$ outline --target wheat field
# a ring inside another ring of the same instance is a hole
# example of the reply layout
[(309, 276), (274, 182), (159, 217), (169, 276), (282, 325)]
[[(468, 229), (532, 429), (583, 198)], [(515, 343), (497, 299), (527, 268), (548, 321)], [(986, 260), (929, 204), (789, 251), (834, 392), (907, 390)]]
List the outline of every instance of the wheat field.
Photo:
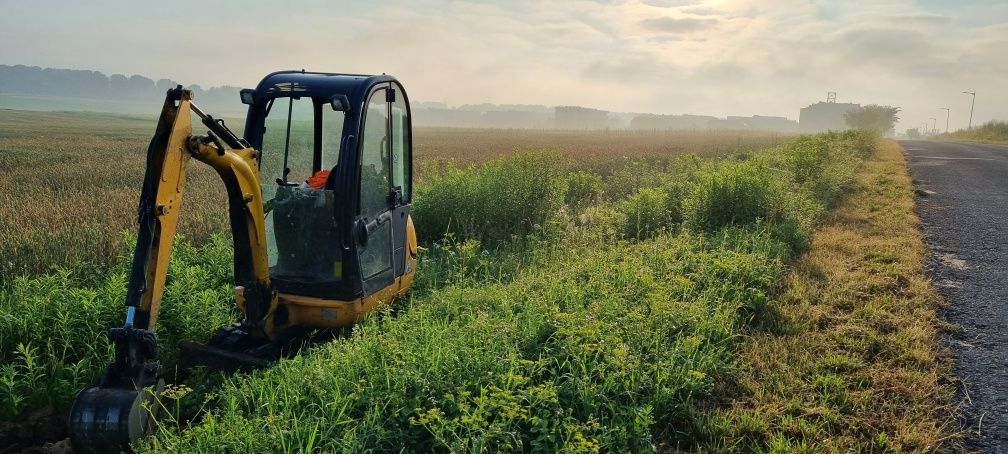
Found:
[[(0, 282), (12, 276), (69, 268), (85, 273), (111, 264), (121, 252), (125, 233), (135, 230), (136, 206), (142, 179), (145, 151), (157, 121), (154, 117), (94, 113), (40, 112), (0, 110)], [(577, 165), (607, 176), (633, 164), (635, 174), (652, 167), (659, 170), (676, 157), (690, 152), (707, 157), (754, 150), (786, 140), (778, 134), (725, 131), (582, 131), (419, 128), (413, 132), (417, 180), (438, 163), (453, 161), (463, 166), (524, 150), (554, 150), (568, 157)], [(199, 245), (215, 232), (227, 232), (227, 218), (224, 188), (213, 171), (197, 162), (190, 166), (179, 233)], [(242, 120), (228, 120), (229, 127), (240, 133)]]

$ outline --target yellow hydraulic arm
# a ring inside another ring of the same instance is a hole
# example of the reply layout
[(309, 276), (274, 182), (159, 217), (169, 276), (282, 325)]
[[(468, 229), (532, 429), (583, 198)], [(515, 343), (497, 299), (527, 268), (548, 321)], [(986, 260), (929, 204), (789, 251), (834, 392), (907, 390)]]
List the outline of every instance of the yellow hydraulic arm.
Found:
[[(242, 290), (245, 315), (242, 326), (245, 331), (265, 337), (272, 337), (272, 315), (278, 304), (277, 294), (271, 286), (265, 242), (264, 209), (258, 170), (259, 153), (233, 134), (223, 123), (205, 114), (191, 102), (191, 92), (178, 87), (168, 92), (154, 136), (148, 149), (146, 167), (138, 211), (139, 231), (126, 296), (127, 311), (124, 326), (110, 329), (108, 334), (115, 347), (115, 358), (99, 383), (80, 392), (74, 402), (69, 419), (71, 440), (77, 452), (118, 452), (149, 429), (149, 408), (156, 409), (150, 389), (161, 387), (157, 340), (154, 330), (164, 290), (170, 256), (184, 190), (186, 171), (191, 157), (215, 168), (227, 188), (235, 257), (235, 282)], [(191, 112), (196, 113), (209, 130), (206, 136), (193, 136)]]
[[(157, 130), (148, 152), (147, 163), (139, 211), (140, 229), (128, 289), (126, 327), (153, 331), (162, 299), (170, 254), (179, 216), (187, 168), (190, 158), (206, 163), (216, 170), (228, 190), (231, 222), (235, 244), (235, 264), (236, 282), (243, 286), (247, 312), (246, 324), (262, 330), (261, 334), (270, 335), (273, 326), (265, 326), (277, 304), (276, 294), (271, 289), (265, 241), (264, 210), (258, 166), (260, 154), (237, 137), (220, 122), (202, 112), (191, 100), (191, 91), (176, 89), (177, 97), (169, 94), (163, 107)], [(207, 136), (193, 136), (191, 110), (210, 128)]]

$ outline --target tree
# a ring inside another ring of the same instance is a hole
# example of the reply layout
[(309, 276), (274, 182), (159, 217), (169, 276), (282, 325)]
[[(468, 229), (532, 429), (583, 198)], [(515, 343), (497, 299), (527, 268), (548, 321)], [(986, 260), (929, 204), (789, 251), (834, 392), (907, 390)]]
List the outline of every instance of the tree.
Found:
[(128, 96), (136, 97), (142, 99), (157, 99), (160, 95), (164, 95), (159, 93), (156, 96), (154, 91), (155, 85), (153, 80), (143, 76), (137, 75), (131, 75), (127, 81)]
[(894, 129), (895, 124), (899, 119), (898, 114), (901, 109), (898, 107), (884, 106), (872, 104), (866, 106), (851, 110), (844, 114), (845, 121), (849, 127), (857, 129), (863, 129), (876, 130), (882, 133), (891, 133)]
[(170, 79), (162, 78), (157, 81), (155, 85), (155, 89), (158, 94), (162, 94), (166, 92), (170, 89), (174, 89), (178, 84), (178, 83)]

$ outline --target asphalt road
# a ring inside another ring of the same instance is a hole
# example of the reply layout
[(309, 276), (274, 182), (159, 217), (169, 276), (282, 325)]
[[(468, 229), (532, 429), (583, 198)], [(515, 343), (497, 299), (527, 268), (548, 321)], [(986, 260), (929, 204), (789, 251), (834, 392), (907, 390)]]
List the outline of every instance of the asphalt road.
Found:
[(983, 452), (1008, 453), (1008, 147), (987, 145), (922, 141), (902, 141), (917, 194), (917, 209), (923, 223), (923, 231), (930, 250), (929, 265), (936, 287), (950, 301), (945, 313), (946, 319), (962, 328), (945, 339), (955, 359), (954, 372), (961, 381), (960, 397), (963, 410), (963, 429), (967, 431), (967, 449)]

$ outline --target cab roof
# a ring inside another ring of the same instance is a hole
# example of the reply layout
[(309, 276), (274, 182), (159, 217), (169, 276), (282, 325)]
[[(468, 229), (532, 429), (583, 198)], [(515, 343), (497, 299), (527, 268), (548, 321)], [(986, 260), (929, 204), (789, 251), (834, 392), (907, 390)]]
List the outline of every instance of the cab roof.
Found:
[(385, 75), (370, 75), (327, 73), (300, 71), (291, 70), (272, 73), (263, 78), (256, 88), (254, 96), (257, 101), (280, 97), (301, 96), (319, 97), (328, 98), (337, 94), (347, 95), (351, 104), (359, 105), (370, 88), (379, 83), (397, 81), (393, 76)]

